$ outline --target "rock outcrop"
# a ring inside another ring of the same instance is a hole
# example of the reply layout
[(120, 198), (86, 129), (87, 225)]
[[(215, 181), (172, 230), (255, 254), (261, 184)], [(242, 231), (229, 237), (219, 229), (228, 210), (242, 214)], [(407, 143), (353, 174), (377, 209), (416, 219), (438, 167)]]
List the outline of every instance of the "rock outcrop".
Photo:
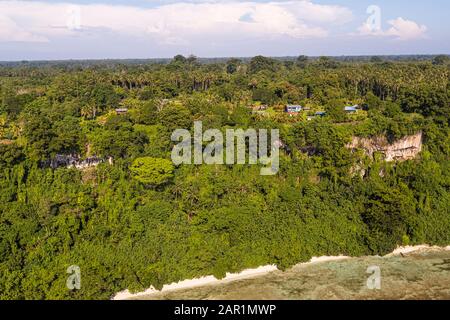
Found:
[[(43, 167), (50, 167), (54, 169), (61, 167), (71, 168), (75, 168), (80, 170), (92, 167), (96, 167), (100, 164), (105, 162), (105, 160), (97, 157), (96, 156), (90, 157), (83, 159), (78, 155), (57, 154), (54, 158), (43, 163)], [(111, 166), (113, 163), (112, 157), (108, 157), (108, 162)]]
[(353, 137), (352, 142), (347, 145), (347, 148), (354, 150), (363, 149), (366, 155), (373, 158), (375, 152), (383, 155), (385, 161), (389, 162), (396, 161), (403, 161), (415, 159), (422, 150), (422, 142), (423, 136), (422, 132), (417, 133), (417, 134), (404, 137), (390, 144), (385, 136), (378, 136), (370, 138)]

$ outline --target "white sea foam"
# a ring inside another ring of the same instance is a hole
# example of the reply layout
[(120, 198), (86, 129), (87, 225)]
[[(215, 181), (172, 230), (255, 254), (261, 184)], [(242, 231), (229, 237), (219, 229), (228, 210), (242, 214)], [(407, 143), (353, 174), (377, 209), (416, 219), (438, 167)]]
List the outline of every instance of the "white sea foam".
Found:
[[(168, 284), (163, 286), (162, 290), (156, 290), (153, 286), (142, 292), (134, 294), (127, 290), (121, 291), (114, 296), (113, 300), (124, 300), (161, 293), (183, 289), (188, 289), (202, 286), (222, 284), (227, 282), (256, 277), (264, 275), (278, 270), (277, 266), (273, 265), (266, 265), (268, 266), (263, 266), (253, 269), (247, 269), (237, 273), (227, 273), (225, 278), (220, 280), (212, 276), (207, 276), (199, 278), (181, 281), (177, 283)], [(411, 253), (414, 252), (426, 250), (446, 250), (450, 251), (450, 246), (445, 247), (441, 247), (425, 245), (419, 245), (415, 246), (411, 246), (399, 247), (387, 256), (392, 256)], [(351, 258), (352, 257), (342, 256), (328, 256), (314, 257), (308, 262), (302, 264), (312, 264), (343, 260)]]

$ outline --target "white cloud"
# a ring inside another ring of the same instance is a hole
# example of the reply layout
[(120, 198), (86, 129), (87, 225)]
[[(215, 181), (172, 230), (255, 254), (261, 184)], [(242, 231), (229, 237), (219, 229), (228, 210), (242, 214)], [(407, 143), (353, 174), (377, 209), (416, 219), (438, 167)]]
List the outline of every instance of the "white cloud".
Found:
[(17, 23), (9, 17), (2, 14), (0, 14), (0, 42), (4, 42), (8, 41), (15, 42), (46, 42), (49, 40), (42, 36), (35, 35), (23, 28), (17, 25)]
[[(99, 35), (104, 32), (133, 37), (149, 37), (165, 44), (187, 44), (193, 39), (197, 40), (201, 37), (206, 41), (216, 41), (221, 38), (234, 39), (289, 37), (297, 39), (323, 37), (327, 36), (330, 25), (344, 23), (352, 19), (352, 14), (349, 9), (339, 6), (315, 4), (308, 0), (302, 1), (276, 1), (267, 3), (228, 1), (193, 1), (164, 4), (149, 9), (138, 7), (100, 4), (78, 5), (76, 11), (71, 3), (55, 3), (20, 1), (0, 1), (0, 41), (44, 41), (59, 37), (65, 37)], [(79, 21), (80, 25), (73, 24)]]
[(427, 28), (425, 25), (421, 25), (411, 20), (407, 20), (401, 17), (399, 17), (396, 19), (388, 21), (388, 23), (391, 27), (387, 30), (384, 31), (380, 28), (374, 28), (367, 23), (364, 24), (358, 28), (358, 35), (366, 36), (387, 37), (391, 37), (400, 40), (412, 40), (424, 38), (426, 35)]
[(289, 1), (282, 4), (281, 2), (282, 6), (294, 14), (298, 18), (304, 21), (314, 23), (322, 23), (327, 25), (334, 24), (340, 24), (348, 22), (352, 20), (353, 18), (352, 12), (348, 8), (335, 5), (325, 5), (315, 4), (310, 1)]
[(400, 17), (394, 20), (390, 20), (388, 23), (392, 26), (386, 33), (387, 35), (396, 37), (401, 40), (406, 40), (422, 38), (425, 36), (427, 29), (426, 25), (420, 25), (415, 22), (410, 20), (406, 20)]

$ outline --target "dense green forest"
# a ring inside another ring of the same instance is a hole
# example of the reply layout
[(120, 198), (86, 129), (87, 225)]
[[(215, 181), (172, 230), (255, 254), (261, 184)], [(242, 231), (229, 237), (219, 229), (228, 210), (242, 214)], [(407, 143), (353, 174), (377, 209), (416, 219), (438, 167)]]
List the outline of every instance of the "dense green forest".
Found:
[[(232, 59), (202, 63), (194, 56), (178, 56), (158, 63), (66, 65), (62, 63), (32, 65), (25, 63), (0, 66), (0, 299), (108, 299), (121, 290), (139, 291), (150, 287), (210, 274), (223, 278), (226, 273), (273, 263), (284, 269), (315, 256), (340, 254), (357, 256), (389, 253), (399, 245), (414, 244), (450, 245), (450, 148), (449, 61), (445, 55), (422, 61), (413, 60), (389, 61), (376, 57), (362, 61), (347, 61), (324, 57), (313, 59), (303, 56), (293, 59), (275, 59), (259, 56), (248, 60)], [(173, 144), (171, 134), (177, 127), (192, 130), (194, 121), (202, 121), (204, 128), (256, 128), (279, 129), (286, 148), (281, 152), (280, 172), (273, 176), (261, 176), (257, 165), (173, 165), (170, 159)], [(385, 136), (391, 142), (418, 132), (423, 132), (423, 151), (413, 160), (390, 162), (345, 147), (354, 136), (367, 137)], [(101, 159), (100, 165), (80, 168), (50, 165), (54, 158), (71, 155), (80, 160)], [(81, 266), (81, 290), (66, 289), (67, 268), (72, 265)], [(293, 116), (283, 112), (285, 104), (300, 104), (307, 110)], [(357, 104), (362, 108), (356, 114), (347, 114), (343, 107)], [(268, 105), (267, 110), (256, 113), (250, 106)], [(364, 175), (354, 174), (355, 167), (364, 168)], [(326, 111), (326, 116), (313, 117), (319, 111)]]

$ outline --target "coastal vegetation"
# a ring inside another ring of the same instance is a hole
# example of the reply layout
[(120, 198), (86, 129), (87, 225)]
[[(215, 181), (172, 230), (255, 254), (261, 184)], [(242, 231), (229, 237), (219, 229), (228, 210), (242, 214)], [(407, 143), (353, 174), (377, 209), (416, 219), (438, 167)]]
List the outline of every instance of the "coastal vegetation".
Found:
[[(230, 272), (272, 264), (284, 269), (320, 255), (382, 255), (393, 251), (397, 246), (419, 244), (450, 245), (450, 146), (449, 61), (441, 56), (434, 59), (387, 61), (382, 58), (352, 61), (323, 58), (274, 59), (260, 56), (247, 60), (235, 59), (205, 62), (193, 57), (176, 56), (173, 60), (154, 63), (53, 63), (2, 65), (0, 72), (0, 299), (108, 299), (121, 290), (141, 291), (151, 286), (159, 288), (164, 284), (211, 274), (219, 278)], [(280, 151), (280, 172), (273, 176), (261, 176), (258, 165), (174, 165), (171, 160), (173, 129), (193, 130), (194, 121), (202, 121), (204, 129), (279, 129), (284, 148)], [(382, 136), (389, 144), (419, 133), (423, 136), (421, 150), (414, 158), (390, 160), (378, 152), (369, 155), (363, 150), (348, 147), (354, 137), (371, 139)], [(94, 165), (81, 168), (47, 165), (53, 158), (71, 156), (77, 159), (102, 159)], [(81, 267), (81, 290), (67, 290), (67, 268), (72, 265)], [(285, 112), (285, 105), (302, 105), (302, 111), (292, 114)], [(344, 107), (357, 105), (357, 111), (348, 113)]]

